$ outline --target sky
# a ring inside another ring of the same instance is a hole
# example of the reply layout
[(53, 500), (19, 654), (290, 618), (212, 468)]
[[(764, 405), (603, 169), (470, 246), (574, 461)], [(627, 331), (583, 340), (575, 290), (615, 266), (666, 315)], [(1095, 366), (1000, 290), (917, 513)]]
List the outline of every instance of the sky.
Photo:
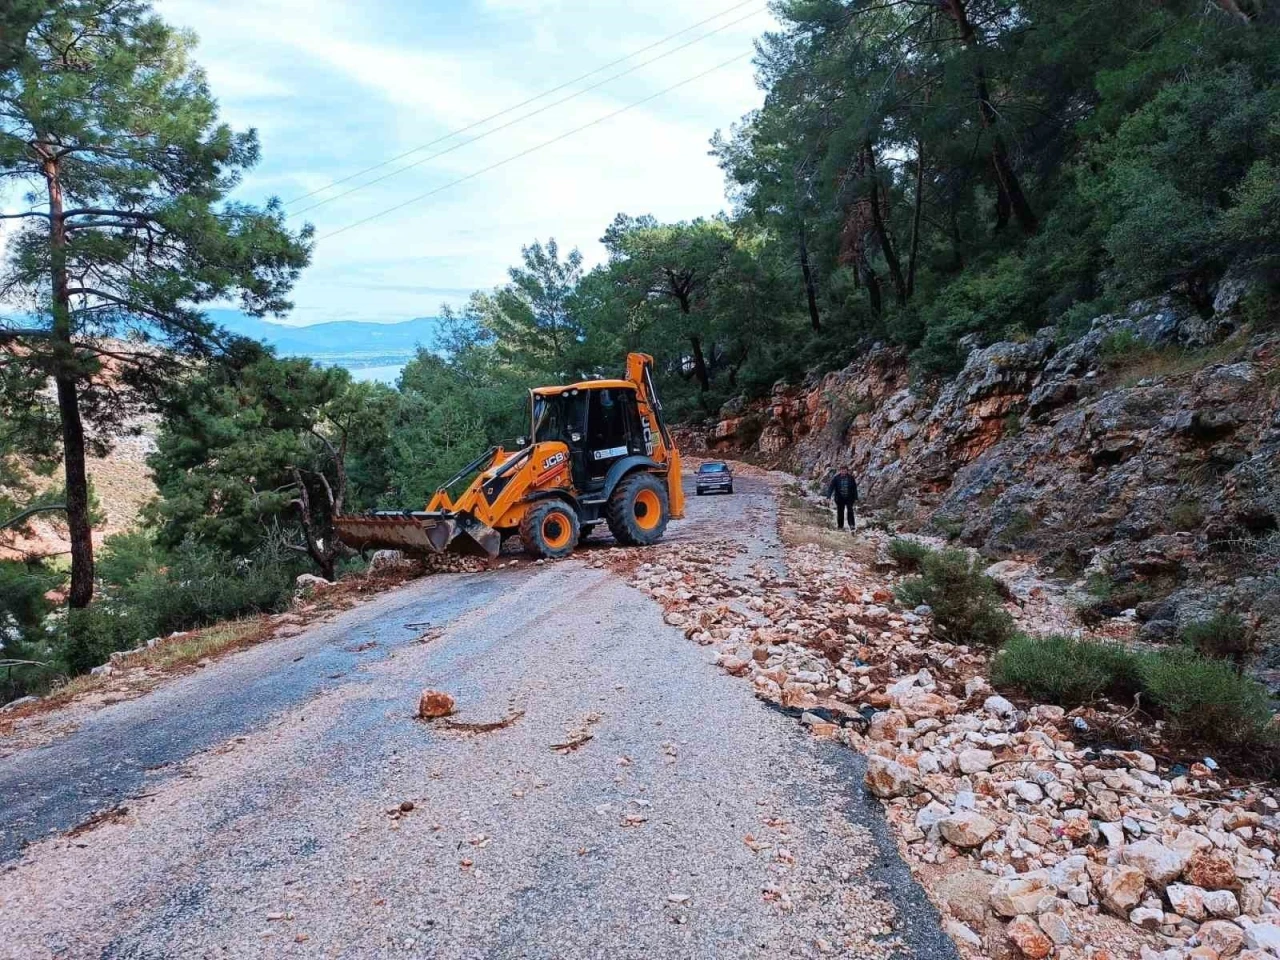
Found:
[[(591, 264), (604, 256), (598, 240), (616, 213), (653, 214), (664, 221), (711, 215), (726, 207), (722, 177), (707, 142), (762, 102), (750, 56), (754, 39), (774, 24), (762, 0), (628, 0), (623, 4), (592, 0), (164, 0), (155, 7), (166, 20), (199, 35), (196, 59), (204, 67), (225, 120), (238, 128), (255, 127), (261, 140), (262, 161), (245, 179), (236, 197), (257, 203), (272, 195), (287, 201), (293, 224), (312, 222), (319, 238), (312, 263), (295, 289), (291, 324), (349, 320), (394, 321), (437, 313), (441, 303), (461, 304), (473, 290), (501, 283), (525, 243), (555, 237), (563, 249), (578, 246)], [(298, 198), (529, 99), (712, 17), (712, 22), (526, 107), (315, 196)], [(337, 230), (525, 151), (740, 55), (744, 58), (621, 115), (366, 224), (326, 238)], [(718, 28), (717, 33), (567, 102), (440, 156), (433, 155), (670, 51)], [(419, 160), (427, 161), (374, 185), (307, 211), (315, 202)]]

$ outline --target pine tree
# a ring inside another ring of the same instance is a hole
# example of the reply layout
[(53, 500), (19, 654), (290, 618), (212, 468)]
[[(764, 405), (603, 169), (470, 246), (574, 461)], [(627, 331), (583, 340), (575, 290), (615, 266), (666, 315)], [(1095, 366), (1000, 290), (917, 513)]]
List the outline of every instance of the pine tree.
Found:
[(20, 222), (0, 278), (0, 294), (26, 318), (0, 329), (0, 345), (7, 348), (0, 376), (52, 379), (56, 392), (72, 564), (70, 605), (84, 608), (93, 594), (93, 555), (86, 456), (90, 447), (104, 447), (129, 414), (154, 403), (159, 389), (176, 376), (188, 358), (215, 354), (226, 339), (200, 312), (199, 304), (238, 296), (245, 310), (258, 315), (288, 309), (286, 294), (309, 257), (311, 229), (290, 233), (277, 202), (260, 209), (226, 199), (260, 152), (254, 131), (237, 133), (221, 122), (202, 71), (188, 58), (195, 39), (166, 25), (140, 0), (22, 0), (6, 17), (0, 64), (0, 182), (28, 186), (27, 209), (5, 216)]

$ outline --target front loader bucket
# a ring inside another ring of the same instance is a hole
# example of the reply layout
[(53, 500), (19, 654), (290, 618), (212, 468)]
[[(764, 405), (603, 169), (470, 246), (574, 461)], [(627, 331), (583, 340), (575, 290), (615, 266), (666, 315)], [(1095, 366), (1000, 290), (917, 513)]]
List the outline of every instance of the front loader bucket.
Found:
[(501, 546), (501, 534), (480, 522), (461, 522), (457, 531), (448, 546), (448, 552), (458, 554), (493, 559), (498, 556)]
[(371, 549), (389, 549), (417, 555), (438, 554), (446, 552), (492, 559), (498, 555), (501, 545), (501, 536), (497, 531), (465, 515), (414, 513), (377, 513), (365, 516), (335, 518), (335, 529), (340, 539), (349, 546), (361, 552)]
[(342, 516), (335, 518), (335, 529), (339, 538), (350, 547), (361, 552), (371, 549), (399, 550), (409, 554), (425, 555), (444, 553), (456, 534), (457, 522), (451, 518), (406, 514), (384, 514), (365, 516)]

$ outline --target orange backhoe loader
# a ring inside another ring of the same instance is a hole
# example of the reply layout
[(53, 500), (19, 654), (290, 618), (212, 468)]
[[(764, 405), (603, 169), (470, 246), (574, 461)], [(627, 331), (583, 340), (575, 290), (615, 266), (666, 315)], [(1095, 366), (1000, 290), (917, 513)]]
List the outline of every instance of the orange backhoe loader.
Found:
[[(625, 380), (600, 380), (531, 389), (531, 434), (514, 453), (495, 446), (443, 485), (423, 511), (382, 511), (336, 518), (335, 527), (341, 540), (354, 549), (388, 548), (415, 554), (451, 552), (494, 558), (506, 537), (518, 533), (526, 549), (536, 557), (554, 559), (571, 555), (585, 532), (604, 522), (619, 544), (648, 545), (661, 540), (669, 520), (684, 517), (680, 457), (662, 417), (651, 374), (652, 356), (635, 353), (628, 355)], [(449, 489), (477, 471), (477, 476), (455, 500)]]

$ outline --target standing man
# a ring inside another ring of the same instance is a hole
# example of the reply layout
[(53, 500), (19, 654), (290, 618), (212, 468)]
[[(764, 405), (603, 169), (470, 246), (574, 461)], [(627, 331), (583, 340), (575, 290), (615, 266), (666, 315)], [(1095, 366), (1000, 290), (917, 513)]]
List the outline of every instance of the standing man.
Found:
[(851, 465), (845, 465), (840, 468), (831, 481), (826, 494), (828, 499), (834, 500), (838, 530), (844, 530), (847, 516), (850, 533), (856, 532), (856, 505), (858, 498), (858, 490), (856, 482), (851, 472)]

